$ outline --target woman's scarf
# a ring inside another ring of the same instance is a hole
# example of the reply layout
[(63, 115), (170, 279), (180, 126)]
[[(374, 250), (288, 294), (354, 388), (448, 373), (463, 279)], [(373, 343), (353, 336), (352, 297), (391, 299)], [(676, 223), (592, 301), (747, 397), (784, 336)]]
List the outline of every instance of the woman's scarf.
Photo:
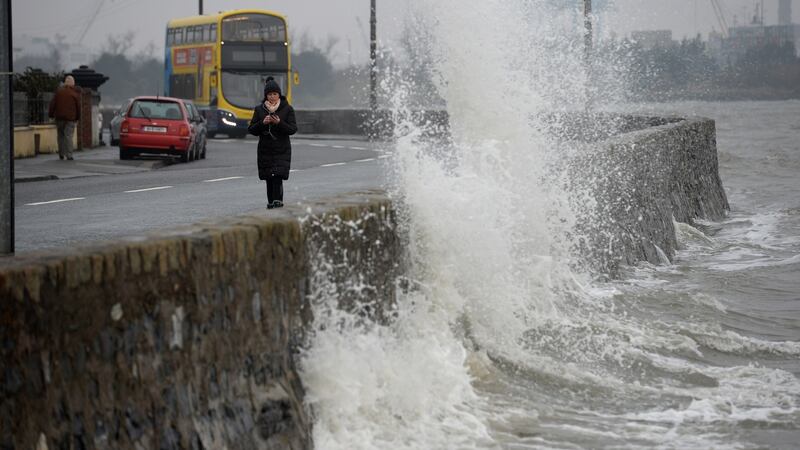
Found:
[(279, 99), (273, 104), (272, 104), (267, 101), (266, 100), (264, 104), (269, 113), (271, 114), (275, 113), (280, 105), (280, 99)]

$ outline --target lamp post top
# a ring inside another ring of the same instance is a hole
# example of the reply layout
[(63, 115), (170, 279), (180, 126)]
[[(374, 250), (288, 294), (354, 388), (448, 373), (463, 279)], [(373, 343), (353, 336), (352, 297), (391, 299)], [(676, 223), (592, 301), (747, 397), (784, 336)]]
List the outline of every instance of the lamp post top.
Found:
[(73, 70), (67, 74), (73, 76), (77, 85), (83, 88), (88, 88), (96, 91), (99, 87), (107, 81), (109, 77), (97, 72), (85, 65), (82, 65), (78, 68)]

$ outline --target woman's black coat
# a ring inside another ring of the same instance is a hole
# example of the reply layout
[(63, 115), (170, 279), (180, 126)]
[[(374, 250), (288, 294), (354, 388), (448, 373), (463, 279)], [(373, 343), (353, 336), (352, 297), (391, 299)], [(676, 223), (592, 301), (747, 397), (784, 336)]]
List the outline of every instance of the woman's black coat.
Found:
[(294, 110), (285, 97), (281, 96), (279, 107), (275, 113), (281, 119), (278, 124), (265, 125), (263, 121), (268, 112), (263, 102), (255, 107), (248, 129), (251, 134), (259, 137), (257, 156), (259, 178), (264, 181), (271, 176), (276, 176), (286, 180), (289, 176), (291, 160), (291, 145), (289, 136), (297, 133), (297, 128)]

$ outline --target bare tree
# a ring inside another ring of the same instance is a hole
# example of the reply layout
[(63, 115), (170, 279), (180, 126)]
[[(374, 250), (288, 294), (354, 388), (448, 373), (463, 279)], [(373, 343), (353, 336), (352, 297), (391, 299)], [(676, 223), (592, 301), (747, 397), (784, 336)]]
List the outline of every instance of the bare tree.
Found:
[(115, 55), (119, 55), (126, 54), (128, 50), (132, 47), (135, 34), (133, 31), (129, 31), (116, 35), (109, 35), (106, 42), (102, 47), (102, 52)]

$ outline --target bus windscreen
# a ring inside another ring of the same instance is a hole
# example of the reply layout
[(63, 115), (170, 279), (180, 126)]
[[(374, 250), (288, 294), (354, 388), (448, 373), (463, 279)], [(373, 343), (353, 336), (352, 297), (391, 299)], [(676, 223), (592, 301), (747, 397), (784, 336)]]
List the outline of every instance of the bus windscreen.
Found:
[(236, 72), (230, 71), (222, 71), (222, 93), (225, 99), (233, 106), (244, 109), (252, 109), (264, 96), (263, 90), (265, 81), (268, 76), (272, 76), (281, 88), (283, 93), (287, 92), (286, 78), (285, 73), (275, 72), (269, 73)]

